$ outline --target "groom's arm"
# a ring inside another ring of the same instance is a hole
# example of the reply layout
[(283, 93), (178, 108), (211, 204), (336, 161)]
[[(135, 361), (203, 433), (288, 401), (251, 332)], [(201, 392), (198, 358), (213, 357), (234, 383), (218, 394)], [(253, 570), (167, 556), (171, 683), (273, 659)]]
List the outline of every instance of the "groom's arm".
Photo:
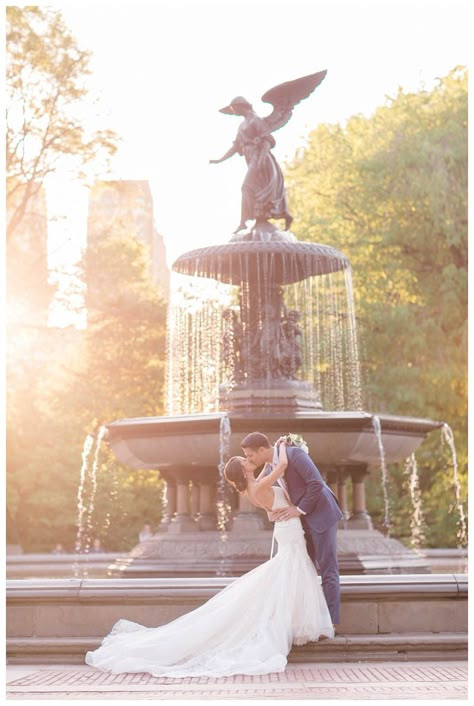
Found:
[(291, 460), (294, 471), (304, 480), (306, 486), (306, 490), (303, 496), (298, 503), (298, 509), (304, 514), (310, 513), (315, 507), (319, 499), (325, 485), (315, 474), (317, 470), (315, 465), (307, 453), (301, 449), (294, 449)]

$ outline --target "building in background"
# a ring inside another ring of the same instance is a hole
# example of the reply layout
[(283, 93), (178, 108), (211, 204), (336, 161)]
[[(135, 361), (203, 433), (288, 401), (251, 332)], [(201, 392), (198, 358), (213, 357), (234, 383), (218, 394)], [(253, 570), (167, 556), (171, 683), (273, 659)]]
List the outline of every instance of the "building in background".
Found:
[(170, 274), (166, 261), (166, 255), (163, 237), (155, 228), (153, 201), (148, 181), (134, 180), (101, 181), (96, 183), (90, 191), (87, 225), (87, 237), (88, 243), (108, 235), (130, 234), (146, 244), (150, 254), (150, 276), (160, 290), (163, 298), (168, 299)]

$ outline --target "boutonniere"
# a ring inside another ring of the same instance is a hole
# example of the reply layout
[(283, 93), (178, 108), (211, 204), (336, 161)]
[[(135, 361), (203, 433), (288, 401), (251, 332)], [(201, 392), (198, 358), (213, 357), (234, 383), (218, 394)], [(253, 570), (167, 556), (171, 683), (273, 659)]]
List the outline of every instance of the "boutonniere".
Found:
[(303, 437), (299, 434), (294, 433), (290, 433), (285, 436), (280, 438), (276, 443), (274, 447), (273, 458), (273, 467), (278, 463), (279, 453), (279, 448), (280, 442), (284, 440), (286, 442), (286, 446), (293, 446), (301, 448), (305, 453), (309, 454), (309, 449), (307, 444)]

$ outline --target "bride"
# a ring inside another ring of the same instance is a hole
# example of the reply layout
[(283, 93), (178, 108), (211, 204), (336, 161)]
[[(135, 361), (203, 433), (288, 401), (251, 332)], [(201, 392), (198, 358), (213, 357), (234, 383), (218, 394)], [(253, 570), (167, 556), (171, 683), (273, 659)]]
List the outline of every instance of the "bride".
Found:
[[(114, 673), (147, 672), (154, 676), (182, 678), (199, 676), (220, 677), (238, 674), (253, 675), (284, 671), (292, 644), (300, 645), (326, 637), (334, 637), (334, 630), (317, 572), (307, 552), (303, 529), (299, 517), (275, 523), (274, 536), (278, 545), (278, 553), (268, 561), (238, 578), (200, 607), (163, 626), (150, 628), (125, 620), (119, 620), (97, 650), (87, 653), (85, 660), (88, 665)], [(258, 478), (254, 478), (255, 466), (242, 456), (229, 459), (224, 472), (227, 480), (241, 493), (245, 493), (253, 504), (266, 509), (270, 518), (272, 511), (291, 505), (283, 487), (273, 486), (283, 474), (288, 464), (285, 440), (279, 439), (279, 461), (270, 472), (264, 467)]]

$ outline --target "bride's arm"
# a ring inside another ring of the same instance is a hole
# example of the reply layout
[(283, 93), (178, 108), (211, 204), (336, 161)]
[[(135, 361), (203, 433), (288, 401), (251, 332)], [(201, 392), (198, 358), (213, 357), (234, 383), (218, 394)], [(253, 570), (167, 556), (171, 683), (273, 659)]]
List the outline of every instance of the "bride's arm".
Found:
[(286, 442), (281, 439), (279, 446), (279, 455), (278, 462), (268, 475), (264, 475), (265, 468), (258, 478), (260, 488), (272, 486), (276, 480), (282, 476), (288, 465), (288, 461), (286, 449)]
[(268, 472), (267, 468), (271, 464), (265, 463), (263, 468), (259, 475), (257, 476), (256, 480), (258, 481), (265, 476)]
[[(279, 446), (279, 461), (277, 465), (274, 470), (280, 467), (279, 465), (281, 460), (282, 463), (279, 474), (277, 478), (281, 476), (284, 472), (288, 464), (286, 449), (286, 437), (280, 437), (277, 442)], [(268, 466), (271, 466), (271, 464), (265, 463), (264, 467), (256, 479), (258, 481), (270, 473), (267, 469)], [(280, 449), (284, 449), (283, 453), (280, 453)]]

